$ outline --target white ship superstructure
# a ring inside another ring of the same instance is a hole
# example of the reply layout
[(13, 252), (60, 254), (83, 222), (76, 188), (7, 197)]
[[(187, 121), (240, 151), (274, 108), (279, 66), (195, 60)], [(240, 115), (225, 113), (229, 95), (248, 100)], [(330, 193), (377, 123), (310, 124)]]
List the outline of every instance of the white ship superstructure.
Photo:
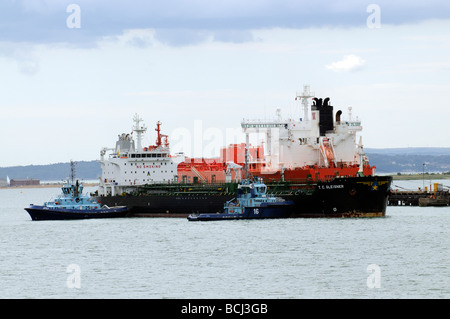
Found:
[[(302, 93), (295, 98), (301, 100), (303, 107), (303, 118), (295, 119), (282, 119), (278, 108), (276, 119), (270, 121), (256, 120), (243, 120), (241, 126), (249, 141), (248, 135), (254, 133), (265, 134), (265, 148), (266, 154), (264, 159), (265, 165), (263, 170), (270, 172), (286, 169), (291, 169), (313, 165), (323, 167), (343, 165), (349, 166), (361, 164), (362, 145), (356, 143), (356, 134), (362, 130), (361, 121), (357, 118), (353, 121), (350, 106), (348, 110), (348, 116), (346, 120), (341, 119), (343, 112), (339, 110), (334, 116), (333, 107), (329, 104), (329, 97), (324, 100), (315, 98), (310, 112), (308, 101), (313, 95), (309, 90), (309, 86), (305, 85)], [(248, 163), (252, 163), (251, 157)]]
[[(118, 138), (115, 149), (103, 148), (101, 151), (101, 159), (100, 159), (102, 174), (99, 186), (99, 195), (115, 195), (129, 192), (137, 186), (155, 183), (170, 183), (177, 182), (177, 165), (185, 159), (184, 155), (180, 154), (173, 156), (170, 155), (170, 150), (167, 135), (160, 134), (160, 122), (158, 122), (156, 130), (158, 134), (156, 144), (148, 147), (142, 147), (142, 136), (147, 130), (146, 125), (141, 125), (142, 119), (136, 114), (133, 119), (135, 123), (133, 127), (133, 133), (135, 133), (137, 141), (135, 142), (132, 134), (122, 133)], [(112, 152), (106, 156), (107, 151)]]

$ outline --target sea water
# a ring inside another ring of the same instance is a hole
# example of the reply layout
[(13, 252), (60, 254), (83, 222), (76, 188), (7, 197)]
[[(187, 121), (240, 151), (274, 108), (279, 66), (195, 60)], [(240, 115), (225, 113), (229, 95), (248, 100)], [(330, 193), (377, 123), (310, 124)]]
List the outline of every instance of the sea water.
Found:
[(126, 218), (59, 221), (32, 221), (24, 208), (31, 204), (41, 204), (60, 192), (57, 188), (0, 189), (0, 298), (250, 298), (281, 298), (286, 299), (309, 298), (450, 298), (450, 207), (387, 207), (386, 218), (329, 219), (296, 219), (190, 222), (183, 218)]

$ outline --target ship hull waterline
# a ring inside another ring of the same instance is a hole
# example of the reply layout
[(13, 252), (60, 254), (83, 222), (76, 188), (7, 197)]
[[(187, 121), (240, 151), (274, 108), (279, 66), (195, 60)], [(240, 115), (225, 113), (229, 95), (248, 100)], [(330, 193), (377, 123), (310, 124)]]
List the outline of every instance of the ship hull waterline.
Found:
[(241, 213), (230, 213), (196, 214), (191, 214), (186, 218), (190, 221), (210, 221), (229, 220), (252, 219), (272, 219), (289, 218), (293, 205), (293, 201), (284, 201), (286, 202), (270, 203), (265, 203), (260, 206), (256, 207), (246, 207), (245, 212)]
[(32, 205), (25, 209), (29, 214), (32, 220), (72, 220), (87, 219), (110, 218), (115, 218), (126, 217), (128, 214), (128, 208), (124, 206), (118, 207), (113, 207), (105, 209), (101, 209), (93, 211), (89, 210), (69, 209), (55, 209), (44, 206)]
[[(293, 190), (285, 194), (275, 192), (275, 195), (287, 201), (294, 201), (293, 207), (288, 218), (329, 218), (352, 217), (384, 217), (386, 213), (387, 202), (392, 180), (392, 176), (367, 176), (365, 177), (355, 177), (337, 178), (331, 181), (318, 182), (306, 190)], [(216, 194), (164, 193), (160, 194), (151, 194), (135, 196), (130, 195), (102, 196), (97, 198), (102, 205), (115, 206), (127, 206), (129, 210), (129, 217), (166, 217), (185, 218), (192, 214), (205, 214), (222, 213), (224, 203), (233, 198), (233, 194), (214, 193)]]

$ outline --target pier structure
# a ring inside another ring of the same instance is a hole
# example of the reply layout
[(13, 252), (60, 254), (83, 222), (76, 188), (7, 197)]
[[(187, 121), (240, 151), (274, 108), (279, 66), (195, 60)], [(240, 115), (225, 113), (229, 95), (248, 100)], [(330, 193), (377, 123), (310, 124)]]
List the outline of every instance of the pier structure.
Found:
[(445, 190), (441, 184), (435, 183), (434, 185), (434, 189), (429, 191), (427, 189), (415, 191), (411, 190), (391, 190), (390, 194), (388, 198), (388, 206), (450, 206), (450, 194), (449, 190)]

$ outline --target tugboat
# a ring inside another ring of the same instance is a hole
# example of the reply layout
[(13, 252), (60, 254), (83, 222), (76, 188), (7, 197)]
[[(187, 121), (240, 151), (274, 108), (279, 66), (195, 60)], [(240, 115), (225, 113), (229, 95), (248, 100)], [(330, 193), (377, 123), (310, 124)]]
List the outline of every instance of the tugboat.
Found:
[(125, 217), (128, 212), (128, 208), (124, 206), (109, 207), (105, 205), (101, 206), (99, 202), (87, 195), (82, 194), (83, 186), (77, 180), (75, 184), (73, 183), (74, 177), (74, 163), (71, 161), (72, 175), (72, 183), (67, 183), (62, 186), (62, 192), (55, 200), (46, 202), (42, 205), (36, 205), (32, 204), (27, 208), (24, 209), (30, 214), (32, 220), (66, 220), (79, 219), (102, 218)]
[(238, 186), (236, 199), (234, 198), (228, 201), (224, 205), (224, 213), (211, 213), (193, 214), (189, 215), (187, 219), (191, 221), (232, 220), (241, 219), (255, 219), (278, 218), (286, 218), (290, 217), (294, 203), (293, 201), (287, 201), (281, 198), (267, 195), (267, 187), (262, 181), (262, 179), (256, 179), (253, 181), (245, 178)]

